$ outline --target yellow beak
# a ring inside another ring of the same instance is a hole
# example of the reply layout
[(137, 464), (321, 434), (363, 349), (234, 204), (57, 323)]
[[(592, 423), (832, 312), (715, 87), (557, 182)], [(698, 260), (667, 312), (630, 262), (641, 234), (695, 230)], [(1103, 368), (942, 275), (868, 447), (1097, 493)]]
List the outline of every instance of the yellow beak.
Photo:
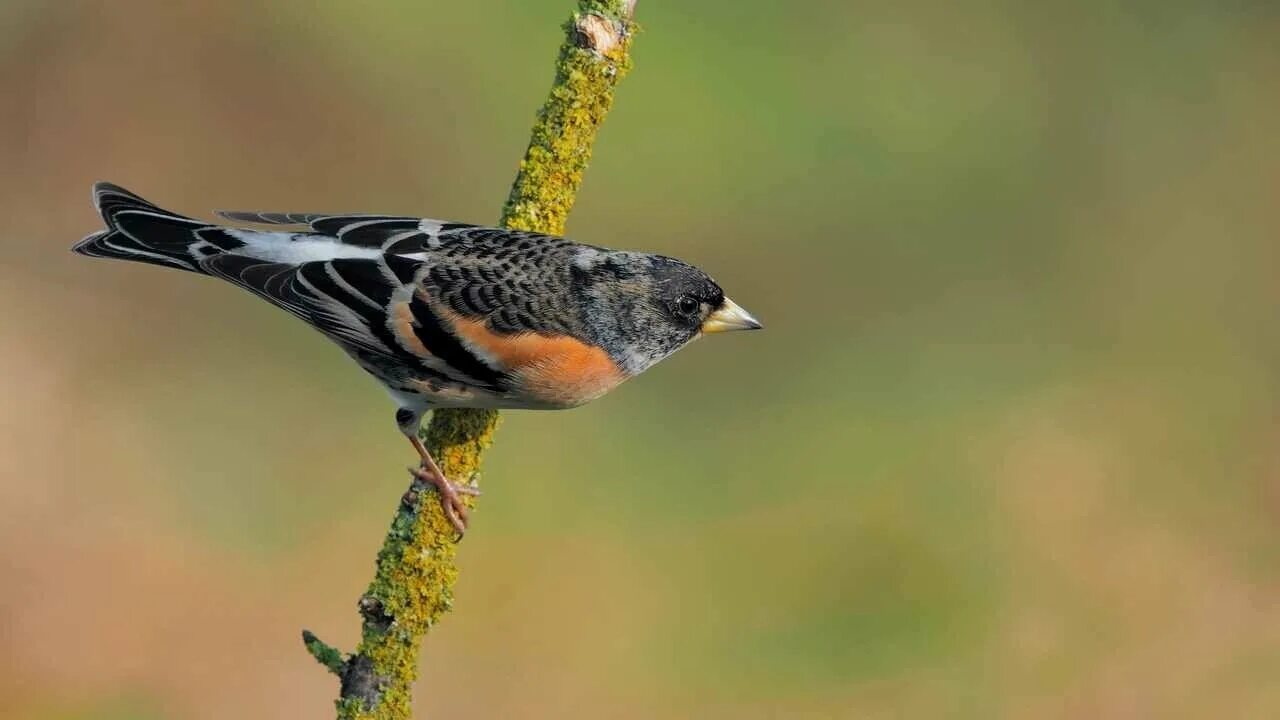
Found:
[(702, 332), (706, 334), (740, 330), (750, 330), (763, 328), (762, 324), (741, 307), (726, 297), (719, 308), (712, 313), (703, 323), (701, 327)]

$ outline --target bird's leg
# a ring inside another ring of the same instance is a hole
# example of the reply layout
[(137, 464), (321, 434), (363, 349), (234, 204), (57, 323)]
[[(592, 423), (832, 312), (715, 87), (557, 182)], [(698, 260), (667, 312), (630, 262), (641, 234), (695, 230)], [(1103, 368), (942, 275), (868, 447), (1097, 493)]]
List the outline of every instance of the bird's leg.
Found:
[(418, 437), (414, 435), (409, 438), (421, 458), (421, 466), (409, 468), (410, 474), (436, 487), (440, 494), (441, 506), (448, 520), (460, 534), (465, 533), (468, 517), (468, 510), (460, 495), (478, 496), (481, 490), (468, 484), (454, 483), (447, 479)]
[(436, 487), (439, 492), (441, 507), (446, 517), (461, 536), (466, 530), (468, 515), (468, 510), (460, 495), (477, 496), (481, 494), (480, 490), (472, 485), (451, 482), (443, 473), (418, 436), (421, 414), (405, 410), (397, 411), (397, 423), (421, 458), (421, 465), (417, 467), (410, 467), (409, 472), (415, 477)]

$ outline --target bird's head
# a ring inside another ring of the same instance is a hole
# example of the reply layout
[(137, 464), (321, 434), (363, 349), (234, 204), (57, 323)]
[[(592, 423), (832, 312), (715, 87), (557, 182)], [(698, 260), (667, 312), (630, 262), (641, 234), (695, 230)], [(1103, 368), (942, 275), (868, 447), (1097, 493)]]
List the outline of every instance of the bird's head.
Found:
[(763, 327), (755, 318), (727, 297), (717, 283), (701, 270), (674, 258), (635, 252), (597, 250), (593, 248), (582, 251), (573, 264), (575, 294), (582, 299), (582, 320), (593, 340), (607, 351), (629, 376), (638, 374), (701, 335), (728, 331), (758, 329)]

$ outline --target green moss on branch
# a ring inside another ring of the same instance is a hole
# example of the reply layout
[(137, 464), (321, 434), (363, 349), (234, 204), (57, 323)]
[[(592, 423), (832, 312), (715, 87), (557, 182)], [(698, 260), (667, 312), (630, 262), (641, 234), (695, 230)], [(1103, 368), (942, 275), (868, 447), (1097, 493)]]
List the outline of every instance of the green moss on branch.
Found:
[[(347, 658), (309, 633), (303, 635), (308, 651), (342, 680), (337, 715), (340, 719), (407, 720), (412, 716), (412, 686), (417, 674), (419, 649), (423, 636), (452, 606), (452, 588), (457, 577), (455, 533), (440, 508), (435, 489), (415, 480), (403, 497), (377, 558), (376, 575), (358, 604), (362, 620), (362, 639), (355, 653)], [(568, 21), (549, 96), (538, 113), (528, 147), (503, 210), (502, 226), (561, 235), (591, 155), (594, 139), (613, 102), (613, 89), (630, 67), (629, 50), (635, 27), (630, 16), (635, 0), (580, 0), (577, 10)], [(478, 481), (482, 452), (491, 444), (500, 418), (496, 411), (459, 409), (435, 411), (423, 439), (445, 474), (456, 481)], [(467, 504), (474, 508), (474, 498), (466, 497)]]
[(304, 645), (308, 651), (318, 662), (340, 678), (344, 675), (346, 668), (346, 662), (343, 658), (341, 652), (323, 642), (308, 630), (304, 630), (302, 634)]

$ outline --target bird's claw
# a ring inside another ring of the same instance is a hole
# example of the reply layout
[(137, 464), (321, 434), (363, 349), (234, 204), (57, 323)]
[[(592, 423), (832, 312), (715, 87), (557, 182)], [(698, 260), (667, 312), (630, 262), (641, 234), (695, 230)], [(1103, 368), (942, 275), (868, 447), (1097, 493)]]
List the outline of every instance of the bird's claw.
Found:
[(472, 485), (452, 482), (436, 471), (425, 466), (408, 467), (410, 474), (419, 479), (436, 487), (439, 492), (441, 508), (449, 522), (457, 531), (460, 538), (466, 531), (469, 510), (462, 500), (461, 495), (478, 496), (482, 493), (480, 489)]

